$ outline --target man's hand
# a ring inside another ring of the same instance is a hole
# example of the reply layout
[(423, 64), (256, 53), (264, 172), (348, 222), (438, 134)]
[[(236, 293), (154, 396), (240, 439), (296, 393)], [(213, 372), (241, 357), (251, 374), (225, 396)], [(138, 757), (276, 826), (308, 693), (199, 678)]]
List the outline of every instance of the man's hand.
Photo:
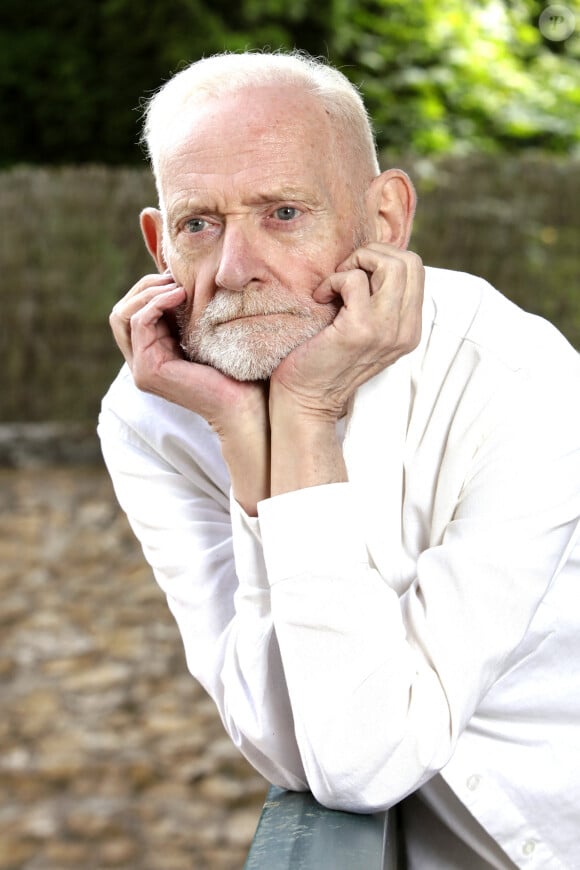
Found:
[(336, 422), (345, 411), (347, 402), (359, 386), (415, 348), (420, 340), (424, 276), (423, 264), (418, 256), (383, 243), (374, 243), (355, 251), (316, 290), (313, 298), (321, 304), (339, 296), (343, 303), (334, 321), (320, 333), (297, 348), (281, 362), (271, 378), (269, 400), (271, 435), (271, 494), (275, 495), (315, 485), (346, 481), (347, 475), (343, 457), (336, 433)]
[(382, 243), (372, 243), (353, 252), (314, 292), (315, 301), (325, 303), (339, 296), (343, 303), (333, 323), (316, 336), (300, 346), (281, 362), (271, 379), (271, 389), (285, 392), (301, 412), (335, 420), (343, 413), (346, 403), (360, 385), (416, 347), (420, 341), (424, 277), (423, 263), (416, 254)]
[(255, 514), (257, 501), (269, 495), (269, 430), (265, 387), (261, 384), (235, 381), (211, 367), (184, 360), (178, 341), (171, 328), (169, 319), (175, 308), (185, 300), (186, 293), (169, 274), (144, 276), (114, 307), (110, 317), (110, 324), (117, 343), (131, 370), (137, 387), (182, 406), (202, 416), (220, 437), (223, 456), (229, 468), (235, 496), (249, 514)]
[(169, 318), (177, 306), (185, 300), (185, 290), (177, 284), (169, 274), (144, 276), (114, 308), (110, 317), (110, 323), (116, 340), (132, 372), (136, 384), (141, 390), (152, 393), (194, 411), (204, 417), (218, 433), (227, 428), (233, 406), (252, 404), (259, 389), (254, 385), (241, 384), (210, 367), (185, 360), (177, 339), (170, 327)]

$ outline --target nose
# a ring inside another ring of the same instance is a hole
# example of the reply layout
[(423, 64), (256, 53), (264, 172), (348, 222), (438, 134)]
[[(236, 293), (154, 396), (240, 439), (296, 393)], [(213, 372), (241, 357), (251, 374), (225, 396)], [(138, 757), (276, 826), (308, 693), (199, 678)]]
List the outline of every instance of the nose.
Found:
[(232, 291), (242, 291), (251, 284), (265, 280), (267, 271), (264, 255), (256, 235), (244, 220), (236, 219), (226, 224), (223, 233), (218, 266), (215, 278), (216, 286)]

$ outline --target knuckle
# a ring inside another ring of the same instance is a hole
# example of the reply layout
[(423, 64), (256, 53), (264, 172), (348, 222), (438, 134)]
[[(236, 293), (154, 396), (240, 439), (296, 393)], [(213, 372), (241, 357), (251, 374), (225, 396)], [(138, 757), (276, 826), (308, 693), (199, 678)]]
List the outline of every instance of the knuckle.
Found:
[(422, 259), (416, 252), (412, 251), (406, 251), (405, 256), (409, 265), (419, 270), (424, 270), (424, 265)]
[(407, 272), (407, 263), (404, 259), (396, 257), (391, 257), (388, 261), (388, 265), (389, 271), (394, 272), (398, 276), (405, 276)]
[(148, 386), (146, 379), (142, 375), (138, 368), (134, 367), (132, 372), (135, 385), (138, 389), (142, 391), (146, 391)]
[(142, 309), (135, 312), (129, 317), (128, 321), (131, 331), (132, 331), (139, 326), (143, 318), (143, 309)]
[(138, 388), (143, 391), (149, 391), (151, 384), (151, 379), (148, 370), (143, 366), (138, 358), (133, 359), (132, 371), (133, 379)]
[(110, 313), (109, 318), (109, 322), (121, 322), (124, 320), (123, 313), (124, 313), (123, 308), (120, 304), (116, 304), (113, 308)]
[(399, 343), (403, 350), (403, 352), (409, 352), (415, 349), (419, 345), (421, 334), (421, 323), (415, 319), (414, 321), (406, 325), (399, 337)]
[(138, 293), (149, 288), (150, 287), (160, 283), (160, 278), (163, 277), (156, 273), (150, 273), (141, 277), (133, 286), (129, 292), (131, 294)]
[(366, 272), (360, 268), (355, 268), (346, 273), (345, 284), (349, 284), (354, 287), (359, 288), (368, 286), (368, 277)]

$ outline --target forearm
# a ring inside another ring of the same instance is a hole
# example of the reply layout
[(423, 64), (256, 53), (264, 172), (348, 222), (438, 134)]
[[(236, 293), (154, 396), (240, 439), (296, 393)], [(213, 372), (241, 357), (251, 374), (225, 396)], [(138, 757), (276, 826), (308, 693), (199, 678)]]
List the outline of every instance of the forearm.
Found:
[(419, 786), (426, 771), (442, 767), (451, 752), (448, 704), (434, 669), (414, 653), (407, 640), (398, 595), (385, 582), (369, 560), (364, 531), (364, 511), (349, 483), (286, 494), (260, 505), (260, 524), (271, 596), (272, 615), (294, 717), (297, 741), (311, 791), (326, 805), (365, 812), (386, 807), (411, 788)]
[(267, 410), (267, 401), (264, 387), (259, 387), (252, 392), (248, 392), (235, 408), (225, 408), (224, 422), (214, 428), (219, 437), (222, 455), (229, 471), (233, 496), (249, 517), (257, 517), (257, 503), (270, 496), (270, 428)]
[(283, 391), (271, 389), (270, 395), (271, 449), (271, 480), (270, 495), (274, 496), (313, 486), (344, 482), (348, 479), (341, 447), (337, 435), (335, 418), (298, 408), (290, 396)]
[(228, 440), (222, 441), (222, 454), (228, 468), (230, 475), (233, 496), (238, 503), (251, 518), (257, 516), (257, 503), (270, 495), (270, 452), (268, 440), (256, 433), (248, 433), (245, 438), (240, 435), (233, 441)]

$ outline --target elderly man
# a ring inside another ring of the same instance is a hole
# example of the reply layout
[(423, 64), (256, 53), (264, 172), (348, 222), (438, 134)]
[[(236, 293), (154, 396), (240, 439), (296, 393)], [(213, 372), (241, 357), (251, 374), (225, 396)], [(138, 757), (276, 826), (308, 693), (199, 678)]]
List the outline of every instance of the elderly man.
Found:
[(410, 868), (570, 868), (580, 866), (577, 832), (580, 798), (580, 684), (577, 674), (580, 649), (580, 366), (577, 354), (551, 325), (519, 310), (483, 281), (470, 275), (425, 268), (407, 248), (415, 205), (414, 189), (403, 171), (379, 171), (370, 126), (358, 93), (338, 71), (300, 55), (247, 54), (209, 57), (172, 78), (148, 104), (145, 136), (159, 192), (159, 206), (141, 213), (141, 231), (159, 272), (142, 278), (114, 308), (110, 324), (127, 363), (104, 399), (99, 428), (105, 458), (119, 498), (178, 622), (191, 672), (211, 695), (236, 746), (269, 781), (290, 789), (309, 789), (327, 806), (366, 813), (399, 804)]

